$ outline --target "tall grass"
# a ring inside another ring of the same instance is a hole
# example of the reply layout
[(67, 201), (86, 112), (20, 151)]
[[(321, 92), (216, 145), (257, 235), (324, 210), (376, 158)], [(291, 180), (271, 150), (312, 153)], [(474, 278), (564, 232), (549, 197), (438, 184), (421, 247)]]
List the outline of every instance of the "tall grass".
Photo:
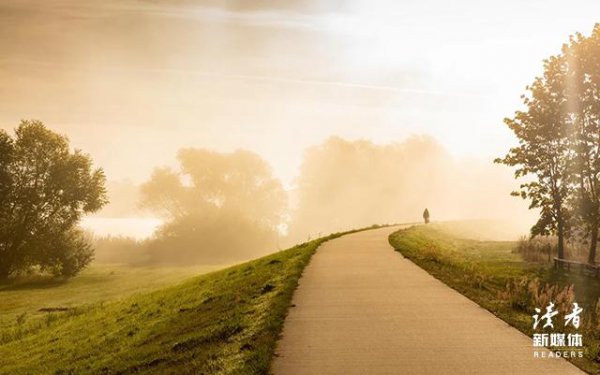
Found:
[[(538, 236), (531, 238), (524, 236), (519, 239), (515, 248), (515, 252), (521, 254), (525, 261), (537, 263), (550, 263), (557, 254), (558, 242), (557, 238), (554, 236)], [(587, 262), (587, 252), (588, 250), (586, 244), (575, 240), (566, 241), (564, 250), (566, 259), (583, 262)]]

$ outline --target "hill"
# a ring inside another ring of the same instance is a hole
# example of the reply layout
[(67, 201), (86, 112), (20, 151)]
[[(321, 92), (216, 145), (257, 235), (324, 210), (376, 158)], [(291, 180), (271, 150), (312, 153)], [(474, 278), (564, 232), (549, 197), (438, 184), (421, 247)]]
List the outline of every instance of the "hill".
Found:
[(320, 243), (342, 235), (333, 234), (250, 262), (189, 279), (182, 284), (108, 303), (97, 303), (70, 308), (65, 311), (50, 312), (33, 326), (24, 324), (3, 331), (0, 343), (0, 374), (77, 374), (84, 373), (117, 374), (149, 373), (164, 374), (258, 374), (267, 372), (292, 295), (303, 269)]
[(54, 309), (63, 309), (80, 308), (87, 305), (104, 303), (130, 297), (136, 294), (146, 293), (179, 283), (191, 277), (224, 268), (225, 266), (154, 267), (130, 267), (125, 265), (109, 264), (93, 264), (76, 277), (69, 279), (54, 278), (50, 275), (24, 275), (8, 283), (0, 283), (0, 340), (0, 344), (5, 341), (13, 334), (23, 332), (47, 318), (46, 311)]

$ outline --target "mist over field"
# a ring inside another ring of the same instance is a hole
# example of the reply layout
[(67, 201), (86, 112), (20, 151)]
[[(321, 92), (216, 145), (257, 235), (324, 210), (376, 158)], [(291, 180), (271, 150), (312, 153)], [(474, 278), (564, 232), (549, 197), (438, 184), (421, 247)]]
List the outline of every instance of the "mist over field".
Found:
[(0, 0), (0, 374), (209, 374), (230, 375), (360, 373), (454, 374), (459, 373), (555, 374), (600, 372), (600, 146), (600, 0), (508, 0), (492, 2), (471, 0)]
[[(527, 232), (535, 213), (527, 212), (527, 203), (507, 195), (518, 186), (508, 169), (490, 164), (515, 140), (501, 120), (520, 106), (519, 94), (540, 70), (542, 59), (559, 51), (565, 35), (592, 27), (594, 11), (579, 12), (581, 6), (597, 10), (598, 4), (580, 0), (566, 10), (556, 2), (503, 2), (492, 13), (486, 4), (469, 1), (456, 3), (430, 2), (305, 1), (281, 4), (277, 2), (203, 1), (17, 1), (11, 0), (0, 3), (0, 128), (10, 132), (22, 118), (40, 119), (51, 129), (69, 137), (72, 147), (84, 150), (106, 172), (109, 203), (102, 211), (85, 217), (81, 225), (98, 236), (131, 237), (105, 257), (99, 253), (119, 242), (113, 238), (110, 246), (98, 246), (97, 261), (122, 259), (114, 256), (149, 240), (155, 247), (187, 219), (166, 217), (153, 210), (140, 207), (140, 187), (152, 179), (154, 169), (166, 167), (177, 172), (185, 191), (191, 176), (180, 169), (178, 151), (187, 147), (226, 155), (241, 149), (254, 153), (269, 167), (271, 177), (281, 184), (287, 200), (280, 220), (265, 222), (260, 212), (238, 214), (230, 207), (221, 207), (221, 197), (204, 199), (214, 206), (199, 216), (197, 203), (188, 203), (199, 222), (186, 228), (187, 243), (202, 255), (195, 260), (211, 262), (207, 254), (215, 250), (231, 261), (273, 251), (320, 234), (380, 223), (419, 221), (426, 206), (435, 220), (478, 219), (502, 219), (503, 238)], [(236, 224), (261, 238), (227, 247), (223, 245)], [(190, 259), (163, 243), (165, 256), (184, 263)], [(511, 18), (512, 28), (507, 28), (502, 20)], [(245, 183), (259, 183), (249, 176)], [(147, 263), (152, 257), (140, 256)]]
[(507, 194), (514, 185), (512, 175), (501, 168), (474, 160), (453, 158), (433, 137), (415, 136), (404, 141), (382, 145), (365, 140), (351, 142), (335, 137), (307, 150), (297, 182), (297, 207), (293, 210), (290, 231), (295, 235), (315, 234), (366, 226), (373, 223), (393, 223), (421, 221), (421, 214), (426, 207), (431, 212), (433, 220), (492, 219), (507, 221), (515, 236), (525, 232), (531, 218), (524, 203)]
[[(186, 149), (181, 151), (182, 169), (178, 171), (158, 168), (153, 178), (141, 187), (133, 184), (111, 184), (114, 200), (97, 216), (83, 223), (101, 236), (107, 234), (136, 237), (143, 242), (142, 232), (148, 237), (143, 250), (130, 241), (114, 239), (99, 240), (97, 255), (98, 261), (113, 262), (125, 259), (129, 262), (178, 264), (234, 262), (272, 252), (284, 247), (329, 233), (368, 226), (374, 224), (420, 222), (423, 209), (428, 208), (434, 221), (477, 219), (471, 226), (464, 224), (454, 229), (461, 233), (476, 232), (479, 238), (513, 240), (527, 233), (536, 212), (528, 212), (525, 202), (507, 194), (516, 186), (512, 174), (499, 166), (474, 160), (455, 158), (430, 136), (414, 136), (405, 140), (386, 144), (377, 144), (368, 140), (349, 141), (339, 137), (332, 137), (306, 150), (299, 174), (294, 180), (293, 188), (285, 191), (269, 166), (259, 155), (246, 151), (229, 154), (220, 154), (206, 150)], [(106, 230), (114, 220), (112, 232)]]

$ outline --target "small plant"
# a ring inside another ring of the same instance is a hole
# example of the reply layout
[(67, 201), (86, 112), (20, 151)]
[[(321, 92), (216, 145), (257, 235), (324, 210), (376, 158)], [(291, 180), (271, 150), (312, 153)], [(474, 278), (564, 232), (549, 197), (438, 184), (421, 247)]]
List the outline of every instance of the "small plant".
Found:
[(572, 284), (562, 287), (557, 284), (551, 284), (547, 283), (542, 286), (538, 278), (531, 279), (526, 276), (519, 278), (514, 278), (508, 281), (504, 290), (500, 291), (498, 297), (507, 302), (514, 308), (521, 311), (531, 312), (535, 308), (544, 307), (551, 303), (555, 303), (555, 309), (561, 313), (565, 314), (569, 312), (575, 299), (574, 287)]
[(471, 282), (471, 284), (475, 287), (479, 289), (483, 289), (488, 281), (488, 277), (484, 274), (479, 272), (477, 272), (472, 275)]
[(506, 285), (505, 290), (498, 292), (498, 298), (507, 302), (513, 308), (520, 311), (526, 311), (530, 305), (530, 295), (529, 291), (531, 284), (527, 278), (528, 277), (521, 277), (523, 278), (509, 280)]
[(18, 326), (23, 326), (24, 322), (25, 323), (27, 316), (27, 312), (24, 312), (16, 316), (16, 322)]
[(48, 313), (45, 318), (45, 323), (46, 327), (49, 327), (52, 323), (58, 319), (58, 317), (56, 314), (52, 313)]
[(436, 263), (441, 264), (443, 263), (442, 255), (441, 255), (439, 250), (438, 247), (433, 244), (429, 244), (423, 248), (422, 253), (422, 258), (427, 261)]

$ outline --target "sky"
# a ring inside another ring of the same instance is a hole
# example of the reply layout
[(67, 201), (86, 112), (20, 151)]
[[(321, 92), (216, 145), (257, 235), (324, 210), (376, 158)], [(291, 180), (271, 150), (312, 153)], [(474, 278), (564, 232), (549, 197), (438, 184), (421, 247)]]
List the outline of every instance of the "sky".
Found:
[(0, 128), (11, 130), (23, 119), (40, 119), (53, 129), (68, 135), (73, 145), (89, 153), (111, 180), (145, 181), (155, 166), (172, 165), (179, 147), (203, 147), (225, 152), (245, 147), (262, 155), (289, 189), (293, 187), (305, 149), (334, 135), (350, 139), (366, 138), (380, 143), (401, 141), (416, 133), (434, 136), (453, 156), (490, 162), (516, 141), (501, 120), (520, 108), (520, 95), (542, 68), (542, 59), (559, 52), (562, 44), (575, 32), (589, 34), (600, 13), (600, 1), (568, 1), (376, 1), (368, 0), (228, 1), (36, 0), (3, 0), (0, 4)]

